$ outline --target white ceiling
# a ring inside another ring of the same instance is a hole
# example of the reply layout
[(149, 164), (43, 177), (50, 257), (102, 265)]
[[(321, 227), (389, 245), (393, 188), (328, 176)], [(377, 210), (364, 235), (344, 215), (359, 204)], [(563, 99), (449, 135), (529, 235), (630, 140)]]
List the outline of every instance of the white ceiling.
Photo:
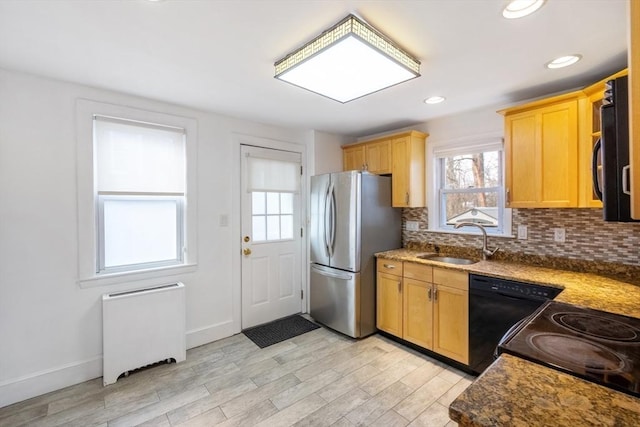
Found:
[[(154, 2), (143, 0), (0, 0), (0, 67), (128, 93), (259, 122), (359, 136), (417, 124), (437, 117), (486, 106), (502, 105), (585, 85), (623, 68), (626, 64), (627, 0), (548, 0), (544, 7), (529, 17), (510, 21), (501, 17), (504, 0), (341, 1), (321, 0), (211, 0), (207, 1), (169, 0)], [(274, 62), (339, 21), (353, 12), (398, 43), (422, 62), (420, 77), (344, 105), (274, 79)], [(567, 69), (549, 70), (543, 65), (552, 58), (573, 53), (584, 55), (582, 61)], [(432, 95), (445, 95), (446, 103), (426, 106), (422, 100)]]

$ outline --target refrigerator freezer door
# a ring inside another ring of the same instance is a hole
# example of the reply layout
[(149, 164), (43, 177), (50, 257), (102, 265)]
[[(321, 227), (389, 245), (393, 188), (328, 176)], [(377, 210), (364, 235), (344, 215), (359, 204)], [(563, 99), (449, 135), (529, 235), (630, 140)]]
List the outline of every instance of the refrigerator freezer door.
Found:
[(331, 182), (330, 178), (330, 174), (311, 176), (310, 208), (310, 228), (309, 232), (310, 244), (310, 258), (311, 262), (323, 265), (329, 265), (330, 260), (328, 242), (329, 228), (330, 224), (329, 220), (326, 216), (328, 205), (329, 191)]
[(342, 271), (312, 264), (310, 276), (310, 315), (317, 321), (346, 335), (356, 338), (361, 337), (360, 324), (360, 274)]
[(331, 181), (332, 193), (328, 199), (330, 204), (327, 210), (329, 214), (328, 223), (332, 226), (328, 235), (331, 257), (330, 266), (338, 269), (356, 272), (360, 272), (360, 252), (361, 214), (360, 209), (361, 203), (361, 174), (356, 171), (331, 174)]

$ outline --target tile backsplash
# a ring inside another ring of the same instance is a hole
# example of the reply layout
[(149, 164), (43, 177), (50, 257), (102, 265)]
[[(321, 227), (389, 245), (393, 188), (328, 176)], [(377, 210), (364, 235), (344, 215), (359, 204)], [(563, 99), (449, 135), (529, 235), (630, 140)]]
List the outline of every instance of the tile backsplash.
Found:
[[(539, 257), (561, 258), (580, 261), (599, 262), (640, 266), (640, 223), (621, 223), (603, 222), (602, 217), (602, 209), (570, 209), (513, 209), (513, 233), (515, 236), (518, 225), (526, 225), (528, 229), (528, 239), (524, 240), (509, 238), (489, 237), (489, 247), (501, 247), (501, 252), (515, 254), (520, 257), (529, 255)], [(403, 246), (422, 245), (439, 245), (453, 247), (481, 248), (481, 240), (480, 236), (428, 232), (427, 208), (404, 208), (403, 213)], [(554, 228), (564, 228), (566, 235), (564, 243), (554, 242)], [(409, 220), (419, 222), (419, 231), (407, 231), (404, 223)]]

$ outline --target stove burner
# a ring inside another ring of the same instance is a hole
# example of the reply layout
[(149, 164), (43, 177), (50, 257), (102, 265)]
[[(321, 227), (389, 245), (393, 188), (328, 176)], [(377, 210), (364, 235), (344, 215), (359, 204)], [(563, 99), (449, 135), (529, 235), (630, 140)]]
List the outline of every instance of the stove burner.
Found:
[(559, 325), (574, 331), (580, 333), (596, 338), (606, 340), (630, 343), (640, 343), (640, 330), (620, 321), (588, 313), (564, 312), (558, 312), (551, 316), (552, 321)]
[(611, 350), (599, 344), (581, 338), (558, 334), (548, 333), (537, 333), (527, 337), (528, 344), (533, 348), (550, 357), (552, 361), (563, 367), (580, 371), (585, 371), (589, 373), (616, 373), (625, 371), (627, 364), (620, 356)]

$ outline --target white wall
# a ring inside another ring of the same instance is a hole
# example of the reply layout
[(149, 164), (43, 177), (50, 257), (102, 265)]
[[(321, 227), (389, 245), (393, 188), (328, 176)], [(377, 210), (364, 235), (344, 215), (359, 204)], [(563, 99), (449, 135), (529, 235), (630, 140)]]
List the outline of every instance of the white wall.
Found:
[[(187, 296), (187, 346), (199, 345), (240, 331), (238, 307), (240, 257), (231, 250), (239, 245), (239, 206), (233, 173), (237, 173), (239, 161), (236, 133), (312, 146), (314, 132), (267, 126), (125, 95), (8, 71), (0, 70), (0, 346), (0, 407), (35, 395), (100, 376), (102, 371), (102, 327), (100, 298), (103, 293), (178, 280), (186, 284)], [(81, 289), (78, 284), (78, 257), (75, 106), (78, 97), (196, 119), (198, 123), (198, 266), (195, 272), (167, 278)], [(333, 167), (332, 153), (326, 155), (319, 168)], [(220, 215), (228, 215), (230, 226), (219, 226)], [(313, 150), (307, 150), (309, 164), (313, 163)]]
[(352, 142), (353, 138), (322, 132), (314, 131), (314, 152), (315, 168), (312, 175), (317, 175), (326, 173), (342, 171), (342, 151), (341, 146), (350, 142)]
[(425, 125), (426, 132), (430, 134), (427, 140), (427, 147), (431, 144), (445, 142), (452, 142), (461, 139), (466, 139), (475, 137), (480, 138), (487, 136), (503, 135), (504, 131), (504, 123), (503, 116), (497, 113), (498, 106), (468, 111), (460, 114), (442, 117), (428, 121)]

